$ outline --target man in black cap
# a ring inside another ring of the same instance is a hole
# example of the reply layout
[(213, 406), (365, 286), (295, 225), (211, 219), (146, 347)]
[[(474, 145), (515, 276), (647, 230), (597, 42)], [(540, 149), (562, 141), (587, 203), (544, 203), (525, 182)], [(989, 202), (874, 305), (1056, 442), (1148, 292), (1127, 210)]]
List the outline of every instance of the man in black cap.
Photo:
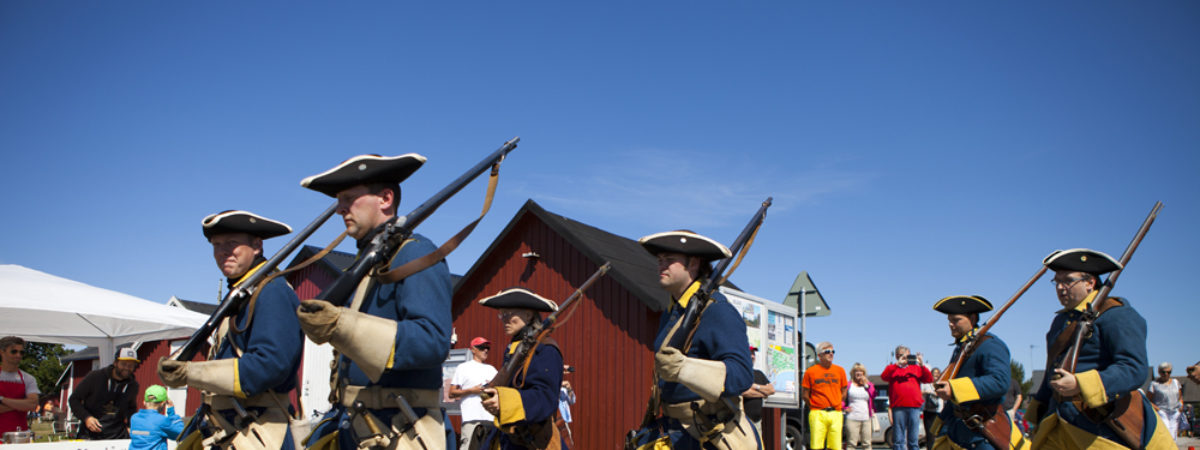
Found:
[(129, 435), (128, 429), (130, 417), (137, 412), (136, 399), (139, 393), (139, 385), (132, 375), (139, 362), (136, 351), (131, 348), (117, 349), (116, 360), (109, 366), (89, 373), (69, 397), (68, 403), (74, 415), (80, 418), (83, 426), (79, 430), (78, 435), (80, 439), (98, 440), (127, 439)]
[[(663, 416), (659, 420), (662, 436), (651, 434), (638, 437), (640, 445), (653, 445), (651, 441), (664, 441), (674, 448), (734, 449), (761, 449), (757, 433), (742, 412), (740, 395), (754, 382), (745, 323), (740, 315), (720, 292), (713, 292), (711, 298), (703, 299), (695, 295), (712, 271), (711, 262), (732, 256), (723, 244), (689, 231), (673, 231), (649, 235), (639, 240), (642, 246), (657, 258), (659, 284), (670, 296), (670, 307), (661, 317), (655, 344), (656, 392)], [(686, 354), (667, 345), (679, 327), (685, 309), (690, 301), (706, 301)]]
[[(451, 283), (446, 261), (440, 260), (398, 281), (378, 270), (362, 280), (348, 307), (337, 307), (323, 300), (304, 300), (297, 311), (304, 333), (317, 344), (328, 342), (341, 354), (335, 361), (332, 398), (334, 406), (309, 439), (309, 447), (353, 449), (361, 445), (389, 448), (446, 448), (445, 428), (438, 390), (442, 385), (442, 365), (449, 351), (451, 339)], [(337, 212), (342, 216), (349, 236), (356, 238), (360, 253), (369, 250), (372, 238), (394, 220), (401, 198), (400, 183), (418, 169), (426, 159), (414, 153), (393, 157), (361, 154), (325, 172), (302, 180), (301, 185), (338, 199)], [(415, 233), (392, 255), (386, 255), (392, 270), (437, 250), (431, 241)], [(400, 413), (402, 403), (411, 408), (416, 418)]]
[[(288, 431), (288, 418), (292, 410), (288, 394), (296, 387), (303, 346), (303, 336), (294, 312), (300, 303), (296, 294), (283, 278), (279, 276), (256, 290), (257, 297), (242, 305), (236, 314), (224, 320), (214, 335), (217, 340), (206, 361), (188, 362), (160, 359), (158, 368), (160, 377), (170, 387), (190, 386), (206, 392), (204, 400), (211, 408), (203, 429), (181, 441), (183, 448), (203, 439), (206, 447), (249, 449), (293, 449), (293, 438)], [(290, 233), (292, 229), (285, 224), (245, 211), (232, 210), (206, 216), (202, 221), (202, 232), (212, 246), (214, 258), (230, 289), (236, 288), (267, 262), (263, 252), (263, 240)], [(251, 421), (239, 415), (239, 408), (248, 411)]]
[(932, 308), (947, 315), (950, 332), (955, 341), (955, 347), (947, 370), (951, 370), (954, 362), (960, 361), (965, 345), (973, 340), (973, 347), (958, 366), (957, 377), (936, 385), (935, 395), (948, 402), (935, 422), (932, 430), (926, 430), (930, 439), (935, 439), (933, 449), (967, 448), (985, 450), (1030, 449), (1030, 444), (1016, 427), (1003, 406), (1003, 400), (1011, 382), (1010, 355), (1007, 346), (991, 332), (978, 337), (979, 314), (994, 309), (989, 301), (979, 296), (951, 296), (939, 300)]
[[(519, 365), (517, 370), (509, 374), (505, 387), (489, 387), (482, 390), (487, 397), (483, 402), (484, 409), (495, 416), (498, 429), (492, 433), (481, 448), (508, 450), (513, 449), (567, 449), (566, 443), (555, 424), (558, 408), (558, 396), (563, 374), (562, 354), (553, 338), (547, 338), (525, 356), (527, 363)], [(559, 306), (553, 301), (522, 288), (512, 288), (480, 300), (481, 305), (499, 310), (499, 316), (505, 332), (511, 339), (504, 356), (505, 366), (515, 356), (516, 344), (536, 332), (535, 325), (541, 322), (541, 314), (557, 311)]]
[[(1053, 252), (1042, 261), (1055, 274), (1052, 282), (1063, 309), (1057, 312), (1046, 339), (1048, 349), (1046, 375), (1030, 403), (1026, 417), (1031, 424), (1037, 424), (1033, 442), (1035, 448), (1075, 449), (1092, 448), (1124, 448), (1128, 446), (1153, 450), (1177, 448), (1150, 403), (1137, 392), (1149, 372), (1146, 349), (1147, 324), (1126, 299), (1114, 297), (1095, 299), (1101, 284), (1099, 276), (1121, 268), (1120, 263), (1105, 253), (1081, 248)], [(1059, 368), (1079, 322), (1089, 316), (1095, 317), (1092, 332), (1085, 335), (1078, 349), (1078, 356), (1074, 373)], [(1104, 418), (1116, 404), (1130, 401), (1127, 411), (1141, 409), (1142, 418), (1115, 426)]]

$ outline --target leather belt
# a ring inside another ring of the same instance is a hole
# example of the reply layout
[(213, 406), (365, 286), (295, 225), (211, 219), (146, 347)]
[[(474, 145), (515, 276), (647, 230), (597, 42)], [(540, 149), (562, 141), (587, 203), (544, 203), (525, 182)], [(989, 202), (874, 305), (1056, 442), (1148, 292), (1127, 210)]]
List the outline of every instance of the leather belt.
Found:
[(440, 398), (438, 390), (426, 389), (398, 388), (388, 388), (377, 386), (345, 386), (340, 389), (339, 396), (341, 406), (350, 407), (361, 401), (366, 409), (393, 409), (398, 407), (394, 397), (401, 396), (414, 408), (440, 408)]

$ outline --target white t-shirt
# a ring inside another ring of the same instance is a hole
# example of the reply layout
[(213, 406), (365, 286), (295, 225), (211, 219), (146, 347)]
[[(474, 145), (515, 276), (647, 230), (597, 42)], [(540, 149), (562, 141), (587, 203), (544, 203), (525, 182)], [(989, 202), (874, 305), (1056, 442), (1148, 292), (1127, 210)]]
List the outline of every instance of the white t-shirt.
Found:
[(847, 419), (861, 421), (870, 420), (870, 414), (868, 410), (870, 399), (867, 391), (865, 387), (851, 383), (847, 393), (847, 404), (851, 408), (851, 412), (847, 414)]
[[(461, 389), (469, 388), (481, 385), (491, 381), (497, 373), (497, 369), (490, 365), (478, 362), (473, 359), (458, 365), (450, 384), (457, 386)], [(478, 420), (491, 421), (495, 418), (482, 407), (482, 398), (475, 393), (461, 398), (460, 408), (463, 422)]]
[(19, 372), (14, 372), (0, 371), (0, 381), (9, 382), (24, 382), (25, 385), (26, 397), (30, 394), (40, 394), (40, 391), (37, 386), (36, 378), (20, 369)]

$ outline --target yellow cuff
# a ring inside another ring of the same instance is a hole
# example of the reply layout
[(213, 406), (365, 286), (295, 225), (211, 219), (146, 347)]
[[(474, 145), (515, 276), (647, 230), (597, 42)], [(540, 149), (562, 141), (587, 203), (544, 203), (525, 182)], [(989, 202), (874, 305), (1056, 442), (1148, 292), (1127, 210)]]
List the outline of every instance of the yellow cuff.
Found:
[(243, 399), (247, 398), (246, 392), (245, 394), (240, 383), (240, 357), (234, 365), (233, 363), (233, 393), (235, 397)]
[(496, 389), (499, 400), (499, 413), (495, 419), (497, 426), (507, 425), (521, 421), (525, 419), (525, 414), (522, 399), (518, 390), (510, 387), (497, 387)]
[(961, 377), (949, 381), (950, 386), (952, 391), (953, 401), (960, 404), (966, 402), (979, 400), (979, 395), (973, 382), (969, 377)]
[(1096, 408), (1100, 407), (1108, 403), (1107, 397), (1102, 380), (1097, 370), (1090, 370), (1085, 372), (1077, 373), (1075, 375), (1078, 385), (1081, 391), (1080, 397), (1089, 407)]

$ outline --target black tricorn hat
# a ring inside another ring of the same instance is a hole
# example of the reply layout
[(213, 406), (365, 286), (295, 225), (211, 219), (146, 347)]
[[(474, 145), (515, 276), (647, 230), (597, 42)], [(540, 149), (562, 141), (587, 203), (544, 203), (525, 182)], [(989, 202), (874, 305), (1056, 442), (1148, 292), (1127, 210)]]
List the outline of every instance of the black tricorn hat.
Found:
[(521, 288), (511, 288), (500, 292), (492, 296), (481, 299), (479, 303), (484, 306), (499, 309), (505, 308), (518, 309), (528, 309), (543, 312), (554, 312), (558, 310), (558, 305), (554, 301), (540, 296), (528, 290)]
[(410, 176), (423, 165), (426, 160), (424, 156), (414, 153), (409, 153), (403, 155), (388, 157), (371, 154), (355, 156), (347, 160), (335, 167), (322, 173), (305, 178), (301, 182), (302, 186), (325, 194), (335, 198), (338, 192), (359, 185), (378, 182), (399, 184)]
[(980, 296), (959, 295), (955, 296), (946, 297), (938, 301), (933, 307), (934, 310), (947, 314), (976, 314), (990, 311), (994, 308), (989, 301)]
[(687, 230), (678, 230), (649, 235), (641, 238), (638, 242), (648, 251), (653, 254), (668, 252), (700, 257), (709, 261), (729, 258), (732, 254), (727, 247), (711, 239)]
[(292, 229), (286, 224), (245, 211), (237, 210), (229, 210), (207, 216), (202, 221), (203, 232), (206, 238), (211, 240), (214, 235), (226, 233), (244, 233), (261, 238), (266, 239), (290, 233)]
[(1122, 268), (1121, 263), (1105, 253), (1085, 248), (1078, 248), (1066, 250), (1057, 250), (1048, 255), (1042, 263), (1051, 270), (1062, 271), (1082, 272), (1097, 275), (1108, 273)]

